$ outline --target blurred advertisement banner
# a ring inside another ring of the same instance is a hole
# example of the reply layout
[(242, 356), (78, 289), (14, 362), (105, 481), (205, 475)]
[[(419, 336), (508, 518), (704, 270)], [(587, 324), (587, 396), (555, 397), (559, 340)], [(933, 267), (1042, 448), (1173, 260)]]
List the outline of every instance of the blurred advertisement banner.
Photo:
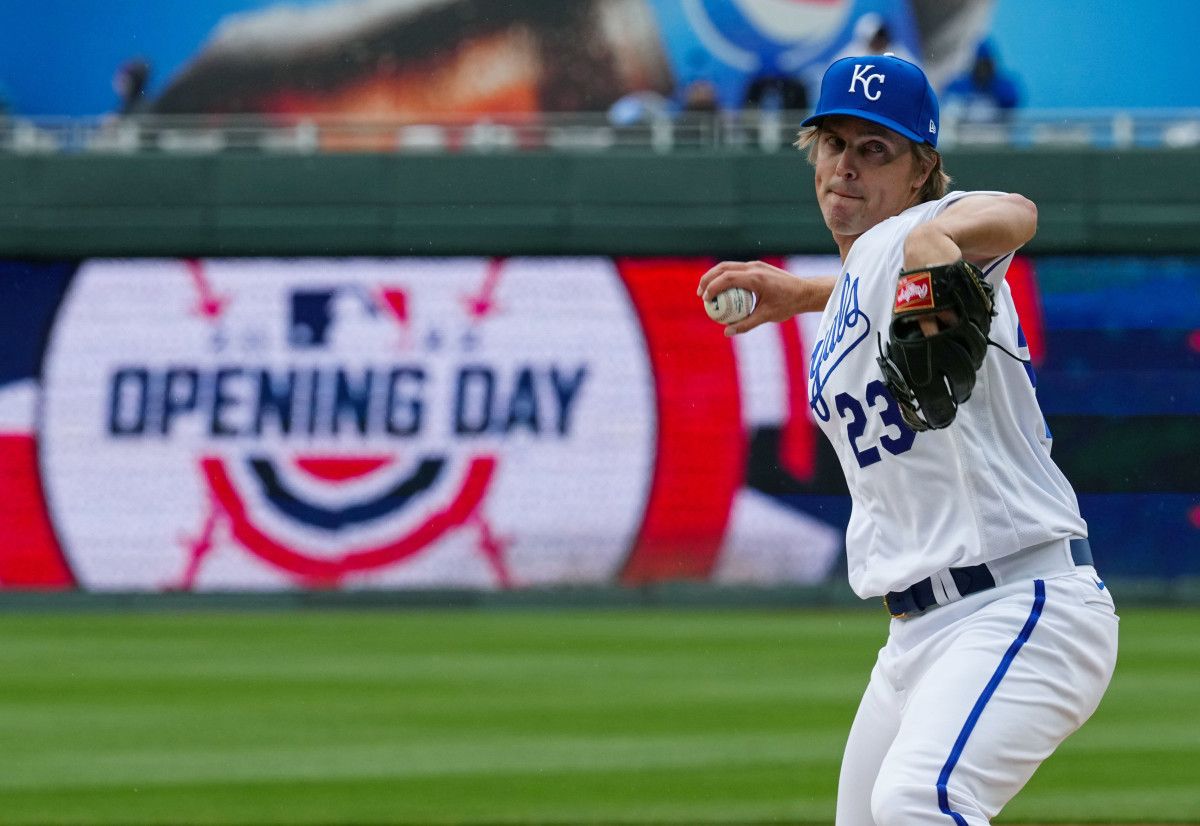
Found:
[(23, 353), (11, 352), (0, 399), (5, 428), (0, 451), (5, 508), (0, 510), (0, 585), (114, 591), (461, 587), (489, 589), (560, 584), (631, 584), (678, 579), (756, 583), (817, 582), (827, 578), (842, 544), (840, 528), (746, 485), (754, 423), (788, 433), (791, 465), (812, 476), (813, 434), (802, 389), (772, 394), (784, 375), (802, 375), (804, 350), (799, 324), (773, 325), (733, 343), (702, 312), (694, 284), (712, 262), (700, 259), (415, 259), (93, 260), (49, 280), (25, 318)]
[[(862, 53), (887, 50), (918, 59), (920, 36), (906, 0), (659, 0), (376, 0), (338, 0), (304, 7), (276, 4), (226, 18), (190, 63), (167, 86), (153, 103), (154, 112), (263, 112), (416, 117), (432, 115), (604, 111), (626, 95), (653, 93), (689, 109), (693, 84), (711, 84), (720, 109), (737, 109), (745, 103), (747, 88), (759, 80), (788, 78), (807, 86), (817, 84), (826, 65), (846, 50)], [(871, 40), (881, 28), (886, 32), (881, 40)]]
[[(31, 115), (226, 113), (412, 119), (603, 111), (629, 96), (653, 96), (673, 111), (688, 106), (694, 84), (712, 84), (718, 106), (726, 110), (765, 103), (747, 92), (756, 84), (792, 81), (812, 92), (825, 66), (840, 54), (892, 52), (921, 61), (936, 83), (965, 67), (976, 43), (986, 35), (993, 0), (789, 0), (285, 0), (209, 0), (163, 4), (160, 0), (61, 0), (48, 4), (0, 3), (0, 108)], [(807, 108), (799, 98), (790, 97), (791, 108)]]

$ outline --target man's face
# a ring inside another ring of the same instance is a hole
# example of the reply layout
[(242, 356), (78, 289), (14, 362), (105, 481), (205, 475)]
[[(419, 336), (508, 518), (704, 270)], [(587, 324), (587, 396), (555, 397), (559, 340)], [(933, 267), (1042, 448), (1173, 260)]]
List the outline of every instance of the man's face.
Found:
[(880, 125), (854, 117), (832, 116), (822, 121), (818, 131), (815, 170), (816, 194), (826, 225), (835, 236), (859, 236), (883, 220), (898, 214), (912, 204), (924, 181), (925, 175), (906, 138)]

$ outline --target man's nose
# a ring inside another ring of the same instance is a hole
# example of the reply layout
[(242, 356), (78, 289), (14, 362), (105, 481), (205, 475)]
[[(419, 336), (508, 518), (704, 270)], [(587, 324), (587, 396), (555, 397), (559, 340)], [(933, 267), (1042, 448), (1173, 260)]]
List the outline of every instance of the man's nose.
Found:
[(856, 175), (856, 170), (850, 160), (850, 156), (848, 152), (843, 152), (839, 159), (835, 170), (838, 176), (844, 179), (853, 179)]

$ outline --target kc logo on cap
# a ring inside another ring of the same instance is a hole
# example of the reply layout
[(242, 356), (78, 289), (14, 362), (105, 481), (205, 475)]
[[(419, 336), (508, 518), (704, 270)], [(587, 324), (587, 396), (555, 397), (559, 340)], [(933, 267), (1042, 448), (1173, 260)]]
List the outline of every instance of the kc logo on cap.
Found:
[(883, 73), (864, 74), (874, 68), (874, 64), (855, 64), (849, 89), (849, 93), (854, 93), (858, 84), (862, 84), (862, 92), (870, 101), (878, 100), (882, 94), (882, 90), (878, 90), (872, 95), (871, 84), (877, 80), (882, 85), (886, 79)]

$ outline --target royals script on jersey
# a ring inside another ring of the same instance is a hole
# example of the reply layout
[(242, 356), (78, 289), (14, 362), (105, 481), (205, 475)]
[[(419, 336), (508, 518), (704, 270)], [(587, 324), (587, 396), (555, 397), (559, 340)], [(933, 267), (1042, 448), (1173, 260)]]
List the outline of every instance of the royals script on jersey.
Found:
[[(937, 201), (920, 204), (878, 224), (854, 242), (822, 317), (809, 365), (809, 398), (814, 417), (832, 443), (843, 468), (854, 503), (847, 533), (848, 578), (852, 589), (863, 598), (902, 589), (944, 568), (979, 564), (1055, 538), (1087, 535), (1073, 489), (1050, 457), (1050, 436), (1036, 398), (1033, 368), (990, 347), (971, 398), (960, 407), (955, 422), (946, 429), (915, 433), (903, 424), (898, 405), (887, 390), (877, 361), (879, 336), (886, 342), (906, 235), (960, 198), (1001, 194), (954, 192)], [(991, 339), (1027, 359), (1029, 353), (1004, 276), (1012, 257), (1010, 253), (985, 267), (985, 275), (997, 289)]]

